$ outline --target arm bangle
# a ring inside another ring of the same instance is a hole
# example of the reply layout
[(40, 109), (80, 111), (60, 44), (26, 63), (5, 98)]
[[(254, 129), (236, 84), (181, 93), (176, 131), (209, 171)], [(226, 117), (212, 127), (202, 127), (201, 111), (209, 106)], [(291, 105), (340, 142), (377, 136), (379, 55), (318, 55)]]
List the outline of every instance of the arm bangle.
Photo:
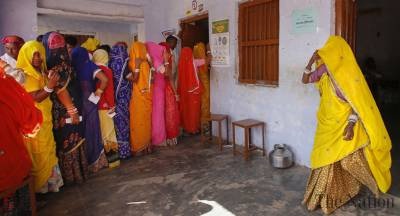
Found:
[(310, 70), (306, 68), (304, 71), (305, 75), (306, 73), (307, 75), (312, 73), (311, 70)]
[(45, 92), (46, 91), (47, 93), (51, 93), (55, 90), (50, 88), (49, 88), (46, 86), (43, 88)]

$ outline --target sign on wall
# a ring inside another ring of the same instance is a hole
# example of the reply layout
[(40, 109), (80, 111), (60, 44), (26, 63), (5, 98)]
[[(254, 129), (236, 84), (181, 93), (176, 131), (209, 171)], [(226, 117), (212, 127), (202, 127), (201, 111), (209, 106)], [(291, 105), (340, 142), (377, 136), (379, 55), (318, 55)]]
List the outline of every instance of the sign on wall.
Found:
[(230, 44), (229, 39), (229, 21), (230, 20), (226, 19), (225, 20), (213, 21), (212, 24), (212, 32), (210, 40), (210, 44), (213, 58), (212, 59), (212, 65), (215, 66), (229, 66), (230, 55), (229, 44)]
[(310, 8), (293, 10), (291, 18), (292, 22), (292, 32), (293, 34), (312, 33), (316, 32), (317, 26), (317, 14), (315, 8), (311, 7)]
[(185, 14), (183, 15), (188, 16), (193, 15), (201, 12), (205, 10), (204, 7), (204, 0), (184, 0), (184, 4)]

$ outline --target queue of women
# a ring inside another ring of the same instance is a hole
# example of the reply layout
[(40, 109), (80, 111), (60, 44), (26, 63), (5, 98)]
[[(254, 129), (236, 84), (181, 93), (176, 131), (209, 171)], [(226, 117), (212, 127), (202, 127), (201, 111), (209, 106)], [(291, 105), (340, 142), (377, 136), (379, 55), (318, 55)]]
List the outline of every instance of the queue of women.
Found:
[[(23, 138), (23, 149), (7, 152), (8, 148), (4, 146), (7, 163), (22, 164), (25, 169), (11, 170), (4, 169), (10, 173), (2, 173), (1, 191), (19, 184), (29, 175), (34, 178), (34, 189), (36, 193), (56, 192), (65, 184), (80, 183), (86, 180), (89, 174), (106, 167), (115, 167), (119, 165), (120, 160), (151, 152), (157, 147), (177, 144), (178, 138), (183, 131), (189, 134), (195, 134), (200, 131), (201, 121), (206, 128), (206, 118), (210, 116), (209, 93), (209, 76), (207, 66), (211, 60), (205, 44), (199, 43), (193, 48), (186, 47), (182, 49), (178, 64), (172, 51), (177, 46), (177, 37), (169, 36), (164, 43), (145, 42), (133, 42), (129, 51), (126, 43), (120, 41), (111, 47), (101, 46), (98, 40), (90, 38), (79, 47), (75, 38), (65, 38), (57, 32), (49, 32), (40, 39), (26, 42), (18, 36), (7, 36), (2, 41), (7, 53), (1, 57), (1, 70), (4, 77), (12, 77), (24, 89), (17, 89), (26, 100), (33, 105), (24, 107), (31, 110), (24, 113), (36, 113), (22, 124), (30, 125), (29, 130), (16, 129), (18, 136)], [(22, 151), (26, 153), (24, 157), (19, 157)], [(19, 175), (11, 175), (13, 171)]]

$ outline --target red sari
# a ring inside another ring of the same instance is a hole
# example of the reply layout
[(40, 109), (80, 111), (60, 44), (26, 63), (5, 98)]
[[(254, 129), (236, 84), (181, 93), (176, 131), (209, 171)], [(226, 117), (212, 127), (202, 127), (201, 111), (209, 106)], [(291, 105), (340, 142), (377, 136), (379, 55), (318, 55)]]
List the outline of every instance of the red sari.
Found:
[(179, 105), (181, 117), (182, 126), (185, 131), (189, 133), (198, 133), (200, 126), (200, 119), (201, 97), (202, 87), (200, 83), (194, 63), (193, 54), (191, 49), (185, 46), (181, 51), (181, 55), (179, 60), (178, 71), (178, 88), (177, 90), (180, 97), (180, 101)]
[(20, 185), (30, 172), (32, 165), (31, 159), (23, 139), (23, 135), (26, 134), (32, 133), (38, 125), (42, 123), (43, 118), (41, 112), (35, 106), (32, 98), (14, 79), (4, 74), (2, 69), (0, 69), (0, 111), (1, 115), (0, 134), (0, 192), (13, 187)]
[[(179, 106), (175, 96), (175, 94), (170, 77), (172, 77), (172, 74), (170, 74), (166, 77), (165, 100), (165, 112), (166, 128), (167, 142), (175, 142), (176, 145), (176, 140), (173, 139), (176, 139), (179, 135), (180, 117), (179, 110)], [(171, 54), (171, 50), (169, 46), (164, 42), (163, 42), (159, 44), (165, 47), (167, 52)], [(169, 71), (172, 71), (172, 55), (170, 55), (169, 60)]]

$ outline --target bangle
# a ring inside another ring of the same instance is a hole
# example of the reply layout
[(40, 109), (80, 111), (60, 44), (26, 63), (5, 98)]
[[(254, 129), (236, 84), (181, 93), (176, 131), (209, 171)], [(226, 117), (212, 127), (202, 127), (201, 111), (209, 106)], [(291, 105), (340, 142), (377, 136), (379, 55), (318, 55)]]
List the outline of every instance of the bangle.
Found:
[(167, 63), (164, 63), (164, 65), (169, 65), (169, 62), (165, 62)]
[(304, 73), (307, 74), (307, 75), (312, 73), (310, 69), (305, 68)]
[(135, 69), (134, 71), (135, 73), (139, 73), (140, 71), (140, 69)]
[(47, 93), (51, 93), (55, 90), (50, 88), (49, 88), (46, 86), (43, 88), (45, 92), (46, 91)]
[(354, 114), (351, 114), (348, 119), (349, 123), (350, 122), (356, 123), (358, 120), (358, 116)]
[(156, 68), (152, 67), (151, 66), (150, 71), (155, 71), (155, 69)]

